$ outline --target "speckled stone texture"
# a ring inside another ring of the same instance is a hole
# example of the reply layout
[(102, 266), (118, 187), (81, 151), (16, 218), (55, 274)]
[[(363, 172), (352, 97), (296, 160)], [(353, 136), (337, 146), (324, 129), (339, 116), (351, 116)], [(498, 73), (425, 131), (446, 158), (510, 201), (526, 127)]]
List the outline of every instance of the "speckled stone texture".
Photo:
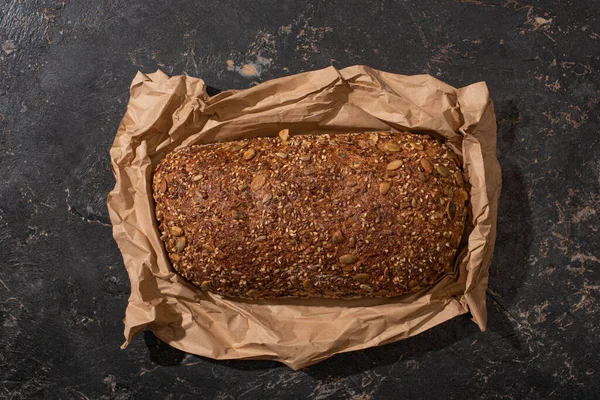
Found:
[[(104, 0), (85, 2), (46, 0), (0, 1), (0, 349), (0, 398), (122, 399), (137, 398), (297, 399), (302, 398), (388, 399), (397, 397), (460, 398), (598, 398), (600, 394), (599, 296), (600, 292), (600, 124), (598, 120), (600, 91), (600, 5), (595, 1), (460, 0), (456, 1), (316, 1), (311, 3), (290, 1), (212, 1)], [(359, 64), (403, 74), (429, 73), (457, 87), (485, 79), (495, 102), (499, 128), (498, 149), (504, 175), (496, 253), (490, 275), (488, 332), (482, 333), (465, 315), (408, 340), (369, 350), (340, 355), (300, 371), (266, 361), (214, 361), (174, 351), (147, 332), (122, 352), (122, 323), (129, 287), (121, 256), (112, 237), (105, 201), (114, 182), (107, 153), (128, 100), (128, 86), (137, 70), (200, 76), (215, 89), (247, 88), (265, 80), (331, 65), (338, 67)]]

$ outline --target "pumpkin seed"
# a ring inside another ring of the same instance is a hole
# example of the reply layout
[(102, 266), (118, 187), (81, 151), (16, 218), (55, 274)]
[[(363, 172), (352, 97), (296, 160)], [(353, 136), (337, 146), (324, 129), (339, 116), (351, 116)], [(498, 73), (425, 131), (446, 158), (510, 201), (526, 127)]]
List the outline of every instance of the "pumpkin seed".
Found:
[(421, 166), (426, 173), (431, 174), (433, 171), (433, 164), (426, 158), (422, 158), (420, 162)]
[(175, 236), (181, 236), (183, 233), (183, 229), (177, 226), (172, 226), (170, 230), (172, 235)]
[(234, 152), (238, 152), (246, 147), (250, 144), (249, 141), (244, 141), (246, 142), (240, 142), (232, 146), (232, 151)]
[(394, 160), (387, 165), (386, 169), (389, 171), (397, 170), (399, 168), (403, 165), (403, 162), (400, 160)]
[(421, 171), (418, 172), (418, 177), (422, 182), (426, 182), (427, 180), (427, 176)]
[(254, 148), (250, 148), (244, 152), (243, 156), (244, 160), (250, 160), (256, 155), (256, 151)]
[(412, 148), (419, 151), (423, 150), (423, 146), (421, 144), (411, 140), (409, 140), (409, 143)]
[(211, 282), (209, 281), (203, 281), (201, 284), (201, 289), (205, 291), (206, 291), (210, 290)]
[(308, 279), (305, 279), (303, 282), (303, 286), (307, 289), (311, 288), (313, 286), (312, 282)]
[(447, 157), (451, 159), (457, 166), (460, 166), (460, 161), (458, 157), (453, 151), (449, 150), (447, 150), (446, 153)]
[(352, 264), (357, 262), (358, 261), (358, 257), (352, 254), (347, 254), (340, 257), (339, 260), (341, 264)]
[(368, 282), (370, 279), (370, 275), (366, 273), (362, 273), (355, 275), (353, 278), (359, 282), (364, 283)]
[(177, 238), (176, 244), (176, 248), (177, 252), (182, 252), (186, 246), (187, 244), (187, 240), (185, 236), (181, 236)]
[(289, 129), (284, 129), (280, 131), (278, 135), (279, 135), (279, 137), (283, 142), (287, 142), (287, 141), (289, 138)]
[(462, 174), (460, 171), (456, 171), (454, 174), (454, 178), (456, 182), (459, 187), (464, 188), (464, 179)]
[(258, 293), (258, 291), (254, 289), (253, 289), (246, 291), (246, 296), (251, 297), (253, 297), (257, 295)]
[(437, 165), (435, 168), (438, 173), (443, 177), (448, 177), (450, 174), (450, 172), (445, 166), (441, 165)]
[(159, 183), (159, 185), (158, 189), (159, 193), (165, 193), (167, 189), (167, 183), (166, 179), (162, 178)]
[(384, 146), (384, 150), (388, 152), (398, 152), (402, 149), (401, 148), (398, 144), (391, 142), (387, 142)]
[(356, 239), (353, 237), (351, 237), (348, 242), (348, 246), (351, 248), (355, 248), (356, 246)]
[(178, 262), (180, 260), (181, 256), (175, 253), (172, 254), (170, 254), (170, 257), (173, 262)]
[(391, 183), (389, 182), (382, 182), (379, 187), (379, 191), (381, 195), (386, 195), (389, 190), (391, 186)]
[(334, 233), (332, 236), (332, 242), (335, 244), (339, 244), (343, 242), (344, 241), (344, 237), (341, 231), (339, 230), (335, 232)]
[(446, 211), (446, 212), (450, 220), (455, 220), (454, 219), (456, 215), (456, 205), (451, 201), (447, 204)]
[(255, 176), (250, 185), (251, 190), (256, 191), (260, 190), (264, 185), (266, 182), (266, 178), (263, 174), (259, 174)]

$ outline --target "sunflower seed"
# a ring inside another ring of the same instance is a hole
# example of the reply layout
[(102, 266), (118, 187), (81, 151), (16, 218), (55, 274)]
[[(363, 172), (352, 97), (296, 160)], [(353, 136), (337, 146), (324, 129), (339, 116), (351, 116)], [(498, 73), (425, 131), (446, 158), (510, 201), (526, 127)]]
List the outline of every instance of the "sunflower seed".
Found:
[(172, 226), (170, 230), (172, 235), (175, 236), (181, 236), (183, 233), (183, 229), (177, 226)]
[(303, 282), (303, 286), (307, 289), (311, 288), (313, 286), (312, 282), (308, 279), (305, 279)]
[(356, 239), (353, 237), (351, 237), (348, 241), (348, 246), (351, 248), (355, 248), (356, 246)]
[(213, 246), (210, 244), (206, 243), (202, 245), (202, 248), (209, 253), (213, 253), (215, 250), (214, 246)]
[(389, 190), (391, 186), (391, 183), (389, 182), (382, 182), (379, 187), (379, 191), (381, 195), (386, 195)]
[(300, 156), (300, 160), (301, 160), (306, 162), (311, 161), (312, 157), (312, 155), (310, 154), (305, 154)]
[(369, 281), (370, 279), (370, 275), (366, 273), (361, 273), (354, 276), (354, 279), (362, 283), (365, 283)]
[(308, 176), (313, 175), (318, 172), (317, 171), (315, 168), (310, 167), (303, 169), (303, 175)]
[(165, 193), (167, 189), (167, 183), (166, 179), (162, 178), (159, 183), (159, 185), (158, 189), (159, 193)]
[(366, 291), (371, 291), (373, 290), (370, 286), (365, 284), (361, 284), (360, 287), (361, 290)]
[(243, 156), (244, 160), (250, 160), (256, 155), (256, 151), (254, 148), (250, 148), (244, 152)]
[(280, 158), (282, 159), (286, 159), (288, 157), (287, 153), (281, 152), (276, 152), (275, 155)]
[(267, 236), (259, 236), (255, 239), (257, 242), (261, 242), (266, 240), (267, 238)]
[(255, 176), (250, 185), (251, 190), (255, 191), (259, 190), (265, 185), (266, 181), (266, 177), (261, 174), (259, 174)]
[(192, 180), (194, 182), (196, 182), (202, 179), (204, 177), (201, 175), (197, 175), (193, 177)]
[(272, 199), (273, 195), (269, 193), (267, 193), (263, 198), (261, 202), (263, 203), (261, 204), (266, 204)]
[(173, 262), (178, 262), (180, 260), (180, 256), (178, 254), (174, 253), (173, 253), (169, 255), (171, 256), (170, 257)]
[(358, 261), (358, 257), (352, 254), (347, 254), (340, 257), (339, 260), (341, 264), (352, 264), (357, 262)]
[(211, 282), (209, 281), (203, 281), (201, 284), (201, 289), (205, 291), (206, 291), (210, 290), (211, 284)]
[(386, 169), (389, 171), (397, 170), (399, 168), (403, 165), (403, 162), (400, 160), (394, 160), (387, 165)]
[(244, 220), (248, 217), (247, 216), (243, 211), (239, 210), (233, 210), (232, 209), (231, 214), (232, 219), (237, 220)]

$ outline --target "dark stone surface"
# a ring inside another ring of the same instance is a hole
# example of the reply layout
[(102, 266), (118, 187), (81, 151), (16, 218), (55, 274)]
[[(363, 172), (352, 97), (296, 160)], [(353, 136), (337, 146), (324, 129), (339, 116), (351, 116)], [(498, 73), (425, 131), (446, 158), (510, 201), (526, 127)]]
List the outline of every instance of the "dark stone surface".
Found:
[[(268, 398), (516, 398), (598, 398), (600, 394), (599, 330), (600, 260), (600, 144), (599, 101), (600, 7), (597, 1), (460, 0), (456, 1), (316, 1), (312, 5), (291, 1), (216, 1), (100, 0), (96, 1), (6, 0), (0, 2), (0, 279), (0, 398), (16, 399), (37, 397), (69, 399), (104, 398), (212, 398), (223, 399)], [(174, 351), (147, 332), (122, 352), (122, 321), (129, 288), (120, 253), (112, 237), (105, 201), (114, 182), (107, 153), (128, 100), (128, 86), (137, 71), (198, 75), (215, 88), (245, 88), (272, 78), (332, 65), (338, 67), (359, 64), (403, 74), (429, 73), (457, 87), (485, 79), (496, 103), (499, 131), (498, 146), (504, 177), (497, 248), (490, 279), (488, 332), (483, 333), (464, 315), (414, 338), (391, 345), (342, 355), (297, 372), (272, 361), (214, 361)]]

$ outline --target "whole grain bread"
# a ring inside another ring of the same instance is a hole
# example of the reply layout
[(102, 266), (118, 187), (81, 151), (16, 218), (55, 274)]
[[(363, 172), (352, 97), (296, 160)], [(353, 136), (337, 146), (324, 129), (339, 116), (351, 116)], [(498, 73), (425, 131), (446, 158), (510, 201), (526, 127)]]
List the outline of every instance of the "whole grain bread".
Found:
[(327, 297), (331, 298), (390, 297), (412, 292), (431, 284), (451, 266), (463, 233), (467, 195), (456, 156), (442, 144), (429, 136), (406, 133), (369, 132), (356, 134), (290, 136), (286, 129), (277, 138), (257, 138), (234, 142), (186, 147), (168, 154), (157, 167), (153, 179), (153, 192), (162, 240), (175, 270), (201, 289), (236, 298)]

